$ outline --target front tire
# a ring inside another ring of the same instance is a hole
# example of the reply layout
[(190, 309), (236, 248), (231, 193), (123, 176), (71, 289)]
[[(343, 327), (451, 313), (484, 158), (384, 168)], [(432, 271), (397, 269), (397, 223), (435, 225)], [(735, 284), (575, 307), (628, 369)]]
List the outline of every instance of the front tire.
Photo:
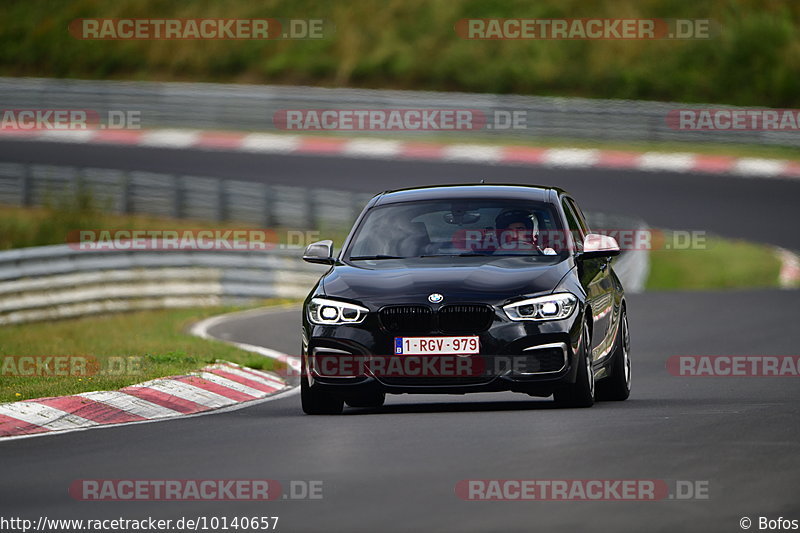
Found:
[(595, 396), (595, 388), (594, 373), (592, 369), (591, 351), (588, 325), (584, 323), (581, 344), (581, 349), (576, 355), (576, 364), (578, 365), (575, 382), (555, 391), (554, 396), (554, 400), (559, 406), (584, 408), (590, 407), (594, 404)]
[(611, 367), (611, 371), (608, 377), (598, 382), (597, 387), (597, 399), (604, 401), (624, 401), (629, 397), (631, 388), (631, 364), (629, 355), (630, 343), (627, 315), (623, 308), (619, 329), (616, 348), (612, 356)]

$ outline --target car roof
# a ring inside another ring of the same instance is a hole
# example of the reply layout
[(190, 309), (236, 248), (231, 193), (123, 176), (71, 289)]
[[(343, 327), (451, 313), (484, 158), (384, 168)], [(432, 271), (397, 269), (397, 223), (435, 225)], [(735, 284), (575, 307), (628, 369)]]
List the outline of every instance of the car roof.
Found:
[(519, 199), (544, 202), (549, 201), (553, 192), (557, 195), (564, 193), (562, 189), (555, 187), (533, 185), (511, 184), (461, 184), (457, 185), (442, 185), (392, 190), (381, 193), (376, 199), (373, 206), (402, 202), (443, 199), (493, 198), (498, 199)]

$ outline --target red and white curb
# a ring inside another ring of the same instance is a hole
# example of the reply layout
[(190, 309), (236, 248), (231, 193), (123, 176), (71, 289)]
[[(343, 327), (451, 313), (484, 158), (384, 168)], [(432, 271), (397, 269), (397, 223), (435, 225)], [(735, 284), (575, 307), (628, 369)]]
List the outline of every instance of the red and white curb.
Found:
[(0, 404), (0, 438), (50, 433), (92, 428), (97, 426), (144, 422), (193, 415), (266, 398), (286, 390), (289, 386), (283, 379), (274, 374), (241, 366), (227, 362), (219, 362), (192, 374), (162, 378), (126, 387), (117, 391), (98, 391), (69, 396), (45, 398)]
[(549, 148), (386, 140), (370, 138), (341, 138), (304, 135), (193, 130), (183, 129), (159, 130), (0, 130), (0, 137), (31, 140), (173, 148), (307, 155), (318, 155), (396, 160), (418, 160), (574, 168), (595, 168), (715, 174), (749, 177), (800, 178), (800, 161), (682, 153), (646, 152), (569, 148)]
[[(0, 404), (0, 440), (18, 439), (105, 427), (158, 421), (227, 412), (297, 394), (298, 389), (276, 374), (221, 361), (192, 374), (161, 378), (123, 388), (118, 391), (96, 391), (71, 396), (36, 399)], [(237, 318), (281, 312), (296, 308), (296, 304), (278, 306), (235, 312), (208, 318), (193, 325), (190, 333), (205, 339), (220, 341), (286, 364), (296, 371), (300, 365), (297, 358), (269, 348), (215, 338), (207, 332), (212, 327)]]

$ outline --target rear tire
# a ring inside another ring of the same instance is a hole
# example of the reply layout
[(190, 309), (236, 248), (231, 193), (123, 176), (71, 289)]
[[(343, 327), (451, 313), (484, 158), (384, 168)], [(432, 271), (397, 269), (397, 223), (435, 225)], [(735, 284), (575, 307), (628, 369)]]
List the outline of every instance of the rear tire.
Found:
[(623, 307), (618, 334), (616, 347), (612, 357), (610, 375), (597, 383), (597, 399), (604, 401), (624, 401), (629, 397), (631, 388), (631, 364), (629, 355), (630, 345), (629, 333), (627, 315)]
[(301, 402), (303, 411), (307, 414), (312, 415), (333, 415), (342, 413), (344, 405), (343, 399), (331, 393), (310, 387), (305, 369), (305, 364), (303, 364), (301, 376)]
[(554, 400), (559, 406), (580, 408), (591, 407), (594, 403), (595, 390), (594, 375), (592, 367), (590, 341), (588, 325), (584, 323), (581, 344), (581, 350), (577, 353), (576, 362), (578, 366), (575, 383), (567, 385), (560, 389), (554, 392)]
[(347, 405), (351, 407), (362, 408), (377, 408), (383, 406), (386, 396), (382, 391), (378, 392), (371, 391), (348, 397), (344, 400)]

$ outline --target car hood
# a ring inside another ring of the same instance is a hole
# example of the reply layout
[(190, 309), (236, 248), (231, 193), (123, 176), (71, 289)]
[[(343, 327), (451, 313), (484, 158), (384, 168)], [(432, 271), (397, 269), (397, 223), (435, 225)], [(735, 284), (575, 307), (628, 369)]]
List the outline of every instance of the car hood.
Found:
[(491, 257), (448, 257), (395, 260), (360, 261), (358, 266), (339, 263), (323, 279), (323, 290), (326, 295), (358, 301), (374, 309), (383, 305), (402, 303), (425, 303), (430, 293), (440, 293), (445, 297), (442, 303), (467, 302), (501, 303), (509, 299), (525, 295), (553, 291), (559, 282), (574, 264), (571, 260), (533, 258), (529, 257)]

